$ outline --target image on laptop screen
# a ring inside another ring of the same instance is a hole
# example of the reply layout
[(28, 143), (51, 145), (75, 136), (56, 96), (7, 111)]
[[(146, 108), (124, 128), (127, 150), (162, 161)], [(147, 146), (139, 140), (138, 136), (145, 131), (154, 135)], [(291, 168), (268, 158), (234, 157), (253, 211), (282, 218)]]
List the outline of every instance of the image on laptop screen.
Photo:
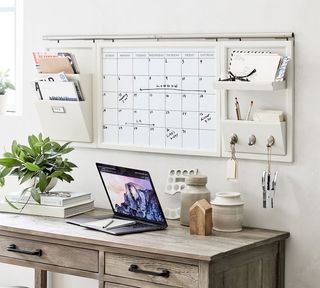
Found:
[(137, 218), (142, 220), (160, 223), (165, 223), (165, 219), (158, 199), (148, 172), (126, 168), (97, 163), (97, 166), (108, 195), (110, 201), (116, 214), (118, 214), (132, 218)]

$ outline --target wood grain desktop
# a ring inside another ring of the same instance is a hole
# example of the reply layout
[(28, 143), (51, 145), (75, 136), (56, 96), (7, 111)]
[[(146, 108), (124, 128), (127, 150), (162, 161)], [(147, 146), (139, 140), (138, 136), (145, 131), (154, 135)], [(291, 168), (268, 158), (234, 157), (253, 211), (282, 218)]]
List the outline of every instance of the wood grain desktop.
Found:
[[(170, 287), (229, 288), (271, 287), (284, 288), (284, 273), (285, 239), (289, 238), (289, 233), (255, 228), (245, 228), (242, 232), (232, 233), (213, 232), (212, 236), (202, 236), (190, 235), (189, 228), (180, 226), (179, 221), (169, 221), (169, 226), (166, 230), (120, 236), (114, 236), (65, 223), (63, 219), (13, 214), (0, 213), (0, 262), (35, 268), (35, 288), (47, 288), (47, 271), (80, 276), (99, 280), (99, 288), (110, 288), (149, 287), (162, 288)], [(97, 209), (86, 214), (91, 215), (99, 215), (108, 214), (107, 210)], [(9, 245), (15, 249), (8, 249)]]

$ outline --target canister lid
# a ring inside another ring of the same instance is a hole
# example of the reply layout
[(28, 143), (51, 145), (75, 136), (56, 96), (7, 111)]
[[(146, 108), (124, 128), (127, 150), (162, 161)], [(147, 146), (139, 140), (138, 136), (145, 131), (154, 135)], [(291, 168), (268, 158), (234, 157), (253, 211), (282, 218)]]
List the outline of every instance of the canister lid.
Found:
[(194, 176), (190, 176), (186, 178), (185, 183), (188, 185), (195, 185), (202, 186), (207, 184), (207, 176), (203, 175), (192, 175)]
[(235, 206), (244, 205), (245, 203), (241, 198), (241, 194), (238, 192), (218, 192), (216, 193), (216, 197), (213, 201), (209, 202), (213, 205), (224, 206)]

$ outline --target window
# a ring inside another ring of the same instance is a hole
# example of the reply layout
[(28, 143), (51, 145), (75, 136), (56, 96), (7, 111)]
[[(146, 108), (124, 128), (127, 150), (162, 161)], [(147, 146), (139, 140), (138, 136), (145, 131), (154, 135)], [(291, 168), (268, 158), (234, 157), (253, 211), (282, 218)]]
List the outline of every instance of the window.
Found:
[[(0, 71), (9, 70), (9, 77), (12, 83), (16, 84), (16, 5), (15, 0), (0, 0), (0, 32), (1, 36), (0, 47)], [(10, 104), (9, 110), (15, 110), (15, 97), (9, 97), (9, 106)], [(8, 93), (15, 95), (15, 91), (9, 89)]]

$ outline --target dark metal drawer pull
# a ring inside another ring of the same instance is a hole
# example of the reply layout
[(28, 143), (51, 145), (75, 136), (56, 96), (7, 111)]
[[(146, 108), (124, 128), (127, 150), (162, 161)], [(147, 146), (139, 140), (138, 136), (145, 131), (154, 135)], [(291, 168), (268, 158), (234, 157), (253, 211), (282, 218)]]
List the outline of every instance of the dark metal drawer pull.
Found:
[(168, 278), (170, 274), (170, 271), (166, 269), (162, 269), (162, 271), (160, 272), (149, 271), (140, 269), (138, 266), (139, 265), (131, 264), (129, 268), (127, 269), (131, 272), (137, 273), (146, 274), (154, 276), (159, 276), (163, 277)]
[(36, 249), (35, 251), (31, 251), (18, 249), (16, 245), (15, 244), (11, 244), (7, 247), (7, 251), (18, 253), (30, 255), (40, 256), (39, 257), (42, 255), (42, 250), (40, 249)]

